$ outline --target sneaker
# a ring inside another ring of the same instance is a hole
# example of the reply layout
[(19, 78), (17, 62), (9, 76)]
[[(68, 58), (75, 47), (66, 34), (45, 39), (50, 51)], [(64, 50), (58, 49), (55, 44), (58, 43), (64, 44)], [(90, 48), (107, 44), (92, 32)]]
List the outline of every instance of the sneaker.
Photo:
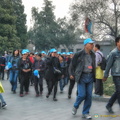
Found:
[(36, 97), (39, 97), (39, 94), (36, 94)]
[(106, 105), (106, 109), (107, 109), (109, 113), (114, 113), (111, 107), (107, 106)]
[(73, 107), (72, 112), (72, 113), (74, 116), (77, 112), (77, 108)]
[(17, 91), (13, 90), (13, 94), (16, 94), (16, 92)]
[(7, 105), (4, 101), (2, 104), (2, 108), (6, 108), (7, 106)]
[(40, 92), (40, 95), (44, 94), (42, 93), (44, 92)]
[(68, 99), (71, 99), (71, 95), (68, 95)]
[(53, 101), (59, 101), (55, 98), (53, 98)]
[(49, 94), (48, 95), (47, 93), (46, 98), (49, 98)]
[(23, 97), (25, 95), (21, 94), (20, 93), (20, 97)]
[(83, 118), (88, 119), (92, 119), (91, 115), (87, 114), (83, 114), (82, 117)]
[(28, 95), (30, 93), (26, 92), (25, 94)]

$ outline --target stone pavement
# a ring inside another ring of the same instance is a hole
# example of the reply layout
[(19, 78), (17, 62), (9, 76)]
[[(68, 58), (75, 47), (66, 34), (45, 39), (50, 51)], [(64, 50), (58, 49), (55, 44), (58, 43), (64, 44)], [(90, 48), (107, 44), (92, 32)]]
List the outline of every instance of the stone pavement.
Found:
[[(5, 89), (5, 93), (3, 95), (8, 105), (6, 109), (0, 109), (0, 120), (86, 120), (81, 117), (83, 102), (80, 106), (76, 115), (74, 117), (71, 113), (72, 108), (76, 97), (76, 89), (74, 89), (72, 97), (70, 100), (67, 98), (67, 94), (68, 86), (66, 86), (66, 87), (63, 94), (60, 94), (59, 89), (58, 90), (58, 96), (57, 94), (58, 101), (56, 102), (55, 103), (52, 99), (52, 94), (47, 100), (46, 95), (47, 91), (45, 81), (44, 84), (44, 90), (43, 95), (39, 97), (35, 97), (35, 93), (34, 88), (33, 86), (30, 86), (30, 94), (23, 97), (19, 97), (19, 85), (18, 83), (17, 93), (15, 94), (11, 93), (11, 86), (8, 80), (3, 80), (5, 81), (1, 81)], [(108, 113), (106, 109), (105, 108), (106, 102), (104, 102), (99, 99), (99, 101), (95, 100), (93, 100), (93, 101), (90, 113), (91, 114), (93, 118), (92, 120), (120, 120), (120, 108), (117, 103), (113, 106), (113, 110), (116, 112), (113, 115)]]

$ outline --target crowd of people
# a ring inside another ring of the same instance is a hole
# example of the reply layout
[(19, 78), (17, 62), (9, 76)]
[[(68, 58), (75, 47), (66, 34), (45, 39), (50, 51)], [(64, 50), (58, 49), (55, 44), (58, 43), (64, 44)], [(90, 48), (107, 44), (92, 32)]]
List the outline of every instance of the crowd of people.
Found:
[[(57, 51), (55, 48), (50, 49), (48, 53), (44, 51), (32, 53), (28, 49), (24, 49), (20, 51), (18, 50), (14, 50), (13, 53), (9, 54), (3, 54), (0, 58), (0, 69), (1, 79), (4, 80), (4, 73), (6, 70), (7, 74), (7, 80), (8, 78), (11, 84), (11, 90), (15, 95), (17, 87), (18, 80), (20, 84), (19, 96), (23, 98), (25, 94), (29, 94), (29, 87), (30, 85), (34, 85), (35, 92), (35, 96), (37, 97), (43, 94), (43, 80), (47, 81), (46, 82), (47, 87), (48, 91), (46, 95), (46, 99), (47, 97), (48, 99), (51, 94), (52, 91), (53, 93), (53, 101), (57, 101), (56, 95), (57, 93), (58, 88), (58, 84), (59, 82), (60, 92), (63, 93), (64, 87), (69, 83), (68, 95), (68, 99), (72, 98), (71, 97), (72, 91), (75, 84), (75, 80), (77, 83), (76, 100), (75, 102), (72, 110), (72, 114), (75, 115), (79, 106), (84, 99), (83, 112), (82, 110), (83, 118), (91, 119), (92, 118), (89, 114), (92, 102), (93, 83), (95, 82), (95, 85), (94, 96), (99, 97), (103, 96), (103, 81), (106, 81), (108, 77), (110, 69), (112, 70), (111, 73), (112, 74), (114, 83), (115, 83), (116, 91), (111, 98), (106, 106), (106, 109), (111, 113), (113, 113), (112, 107), (117, 98), (120, 106), (120, 69), (119, 65), (120, 61), (120, 37), (115, 38), (116, 47), (113, 51), (112, 50), (108, 56), (106, 68), (104, 73), (102, 68), (100, 67), (104, 55), (103, 54), (100, 50), (100, 46), (101, 45), (97, 44), (94, 45), (94, 41), (90, 38), (84, 40), (84, 49), (76, 53), (70, 52), (67, 53), (65, 52), (62, 53)], [(0, 94), (0, 98), (2, 102), (2, 106), (5, 107), (6, 103), (1, 93)]]

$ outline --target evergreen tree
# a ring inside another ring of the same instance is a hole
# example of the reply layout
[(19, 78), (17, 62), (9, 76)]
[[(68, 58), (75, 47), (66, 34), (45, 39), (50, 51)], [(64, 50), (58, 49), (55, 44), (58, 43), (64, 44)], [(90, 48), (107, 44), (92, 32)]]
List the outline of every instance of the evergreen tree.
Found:
[(26, 19), (26, 14), (24, 14), (24, 6), (22, 4), (22, 0), (11, 0), (13, 1), (14, 15), (15, 15), (17, 19), (16, 20), (16, 25), (17, 35), (20, 39), (21, 47), (22, 49), (25, 48), (28, 42), (27, 39), (27, 34)]
[(0, 7), (0, 52), (2, 52), (6, 50), (9, 51), (7, 50), (19, 49), (21, 47), (20, 40), (16, 35), (17, 34), (16, 27), (16, 18), (13, 13), (12, 2), (11, 0), (1, 0)]

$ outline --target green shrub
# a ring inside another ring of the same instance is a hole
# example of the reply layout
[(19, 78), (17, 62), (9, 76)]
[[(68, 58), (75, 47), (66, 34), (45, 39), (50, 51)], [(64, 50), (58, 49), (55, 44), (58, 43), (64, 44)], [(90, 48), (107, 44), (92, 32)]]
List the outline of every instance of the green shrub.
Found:
[(104, 96), (105, 95), (111, 96), (115, 91), (115, 87), (113, 82), (112, 77), (109, 77), (106, 82), (103, 83), (104, 92)]

